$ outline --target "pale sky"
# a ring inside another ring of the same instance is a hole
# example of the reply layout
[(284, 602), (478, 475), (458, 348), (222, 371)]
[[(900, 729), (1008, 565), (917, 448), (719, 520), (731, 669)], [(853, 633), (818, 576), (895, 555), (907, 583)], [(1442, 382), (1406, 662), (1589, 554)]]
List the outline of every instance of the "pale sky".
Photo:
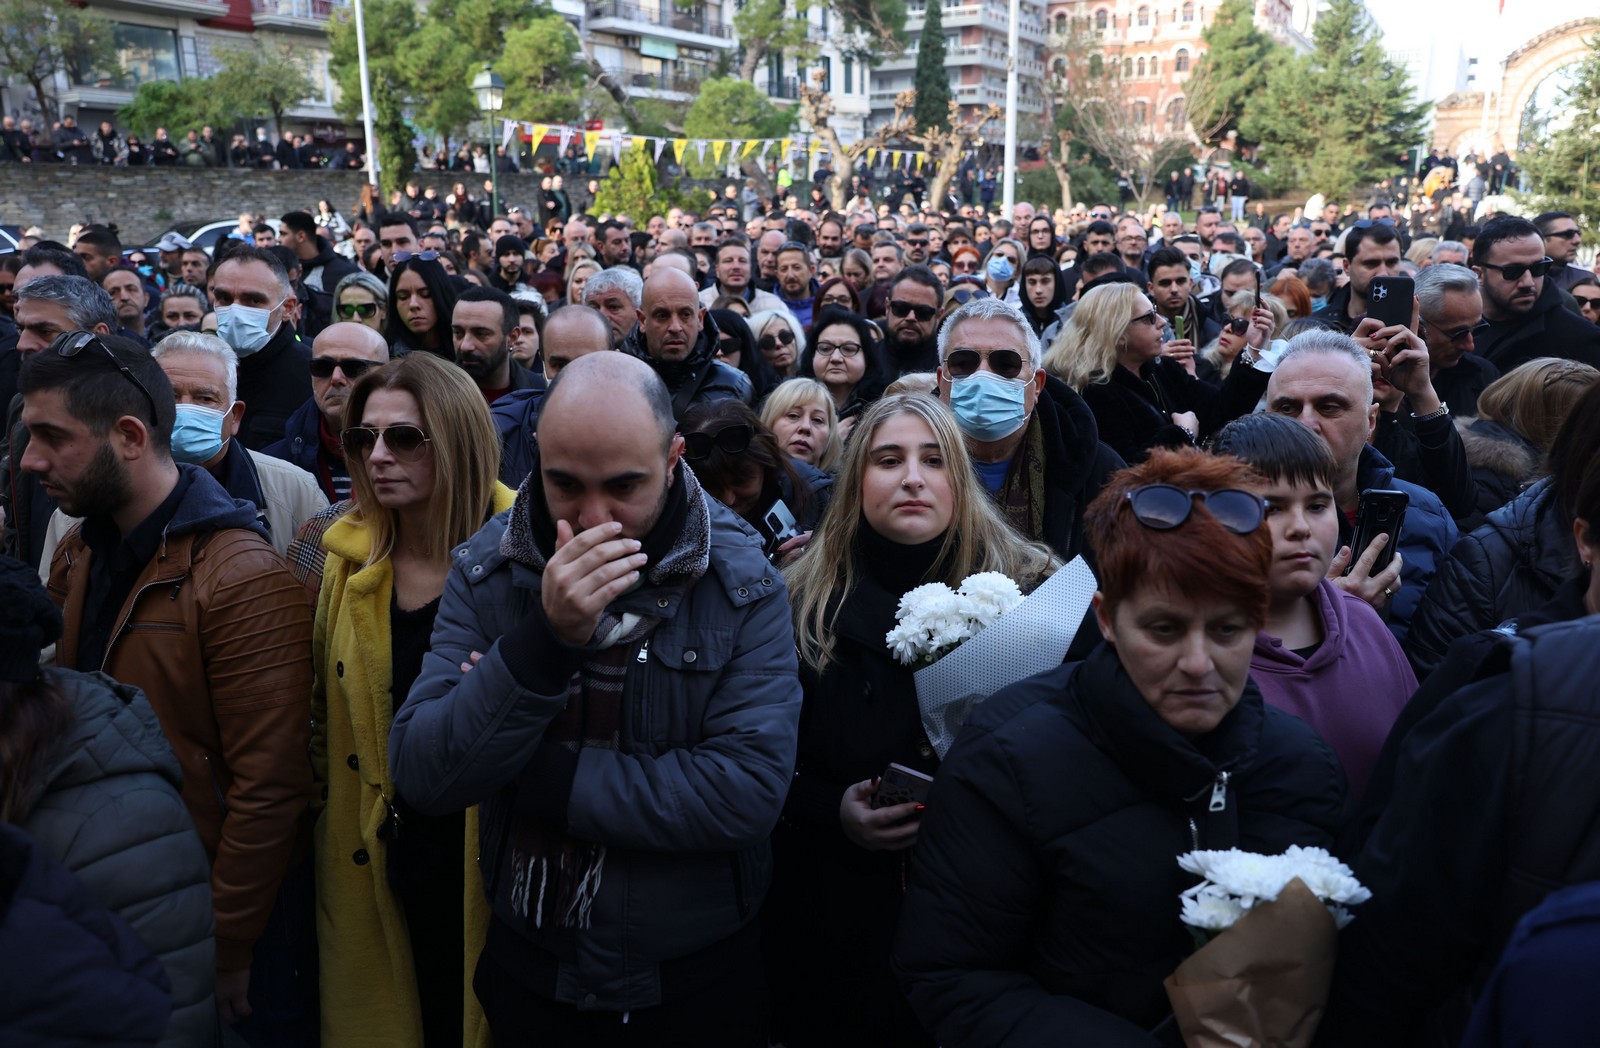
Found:
[(1445, 45), (1459, 44), (1468, 57), (1478, 57), (1483, 64), (1498, 63), (1505, 55), (1547, 29), (1597, 13), (1596, 0), (1504, 0), (1505, 12), (1497, 15), (1501, 0), (1461, 0), (1447, 5), (1437, 0), (1367, 0), (1367, 8), (1384, 33), (1387, 48), (1396, 50), (1429, 40)]

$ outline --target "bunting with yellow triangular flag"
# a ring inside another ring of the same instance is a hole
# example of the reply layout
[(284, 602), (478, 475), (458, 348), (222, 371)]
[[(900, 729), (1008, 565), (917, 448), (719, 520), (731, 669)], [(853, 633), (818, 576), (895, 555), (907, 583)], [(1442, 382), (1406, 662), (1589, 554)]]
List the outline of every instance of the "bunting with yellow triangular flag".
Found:
[(717, 140), (712, 143), (713, 154), (715, 162), (720, 165), (729, 144), (728, 140)]
[(672, 145), (675, 159), (678, 163), (682, 164), (683, 154), (688, 147), (689, 141), (687, 138), (677, 138), (672, 140)]

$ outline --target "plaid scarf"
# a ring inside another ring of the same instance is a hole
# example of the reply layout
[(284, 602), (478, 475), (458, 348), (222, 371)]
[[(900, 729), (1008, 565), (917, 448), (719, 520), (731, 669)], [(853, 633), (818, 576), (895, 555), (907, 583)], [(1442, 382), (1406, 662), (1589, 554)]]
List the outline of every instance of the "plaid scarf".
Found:
[[(593, 905), (602, 883), (606, 846), (571, 836), (564, 827), (524, 812), (518, 816), (510, 838), (510, 901), (513, 911), (539, 929), (547, 927), (578, 929), (591, 927)], [(659, 617), (619, 611), (612, 605), (601, 614), (587, 657), (569, 681), (567, 704), (547, 728), (543, 741), (579, 754), (585, 748), (616, 750), (620, 747), (626, 677), (634, 646), (647, 639), (661, 622)], [(651, 588), (692, 586), (709, 568), (709, 512), (700, 485), (686, 464), (681, 466), (660, 519), (642, 544), (651, 561), (642, 584)], [(501, 544), (501, 553), (542, 573), (553, 546), (554, 523), (548, 516), (537, 462), (519, 489)]]
[(1029, 539), (1042, 540), (1044, 533), (1044, 504), (1045, 500), (1044, 467), (1045, 463), (1043, 425), (1036, 410), (1030, 420), (1016, 459), (999, 492), (1000, 506), (1010, 523)]

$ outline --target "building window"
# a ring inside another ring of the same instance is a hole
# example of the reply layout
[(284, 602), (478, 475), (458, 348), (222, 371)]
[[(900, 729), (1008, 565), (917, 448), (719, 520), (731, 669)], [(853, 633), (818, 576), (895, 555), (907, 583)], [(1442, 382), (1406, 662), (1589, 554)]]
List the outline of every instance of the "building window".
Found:
[(843, 59), (844, 91), (845, 95), (854, 93), (854, 61), (850, 58)]
[(77, 85), (136, 90), (140, 84), (153, 81), (176, 81), (180, 79), (177, 36), (173, 30), (139, 25), (116, 23), (113, 27), (113, 44), (118, 66), (114, 69), (76, 70), (72, 78)]
[(1167, 129), (1172, 132), (1183, 132), (1186, 120), (1185, 101), (1181, 97), (1170, 101), (1166, 108), (1166, 117)]
[(1094, 17), (1094, 26), (1096, 31), (1105, 31), (1108, 26), (1108, 14), (1106, 10), (1102, 9), (1095, 12)]
[(1148, 122), (1148, 103), (1140, 99), (1133, 104), (1132, 111), (1133, 122), (1137, 125), (1142, 126)]
[(1137, 11), (1137, 25), (1142, 27), (1150, 25), (1150, 8), (1147, 6), (1140, 6)]
[(1092, 54), (1089, 59), (1088, 66), (1089, 76), (1097, 78), (1103, 75), (1104, 71), (1104, 64), (1101, 56), (1097, 54)]
[(1186, 23), (1194, 22), (1195, 11), (1194, 4), (1186, 0), (1181, 9), (1181, 20)]
[(824, 56), (819, 59), (823, 74), (822, 87), (823, 90), (831, 93), (832, 89), (832, 72), (831, 57)]
[(767, 94), (772, 97), (778, 97), (781, 89), (783, 76), (783, 55), (781, 51), (774, 49), (769, 53), (767, 67)]
[(1068, 16), (1064, 13), (1058, 13), (1055, 18), (1055, 33), (1058, 35), (1066, 35), (1068, 31)]
[(1136, 67), (1137, 70), (1136, 75), (1142, 79), (1146, 74), (1146, 64), (1145, 59), (1142, 57), (1137, 60)]
[(1151, 57), (1149, 69), (1151, 77), (1160, 77), (1160, 61), (1158, 57)]
[(1190, 66), (1190, 60), (1189, 53), (1186, 49), (1180, 48), (1175, 55), (1175, 71), (1179, 73), (1184, 73), (1188, 71)]
[(1124, 77), (1132, 77), (1134, 73), (1134, 64), (1132, 58), (1125, 58), (1123, 65), (1123, 73)]

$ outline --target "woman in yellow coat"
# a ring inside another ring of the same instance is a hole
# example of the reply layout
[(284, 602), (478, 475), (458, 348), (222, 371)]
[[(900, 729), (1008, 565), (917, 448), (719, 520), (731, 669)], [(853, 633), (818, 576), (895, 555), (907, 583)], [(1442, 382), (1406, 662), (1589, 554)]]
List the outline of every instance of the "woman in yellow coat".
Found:
[(387, 762), (389, 724), (421, 667), (448, 570), (451, 549), (471, 536), (491, 514), (510, 508), (515, 493), (497, 482), (499, 443), (482, 395), (462, 370), (429, 354), (413, 354), (365, 374), (350, 391), (342, 437), (357, 507), (329, 528), (322, 543), (328, 552), (316, 619), (313, 759), (320, 787), (315, 839), (323, 1044), (349, 1048), (427, 1048), (487, 1044), (487, 1030), (470, 985), (489, 911), (477, 865), (476, 811), (432, 819), (412, 811), (395, 791)]

